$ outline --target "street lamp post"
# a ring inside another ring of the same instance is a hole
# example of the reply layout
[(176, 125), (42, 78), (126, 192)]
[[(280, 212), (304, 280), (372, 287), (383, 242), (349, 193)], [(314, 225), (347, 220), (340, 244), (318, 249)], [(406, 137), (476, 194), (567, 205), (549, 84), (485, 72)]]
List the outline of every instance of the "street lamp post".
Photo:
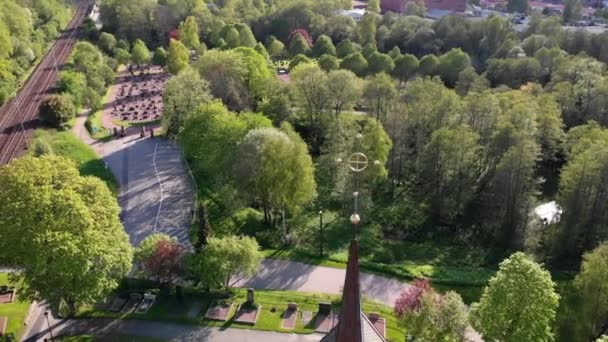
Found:
[(45, 317), (47, 322), (48, 327), (51, 340), (52, 341), (54, 341), (54, 338), (51, 325), (50, 324), (49, 317), (49, 312), (47, 311), (45, 311), (44, 314)]
[(319, 212), (319, 216), (320, 238), (320, 256), (323, 257), (323, 212), (321, 209)]

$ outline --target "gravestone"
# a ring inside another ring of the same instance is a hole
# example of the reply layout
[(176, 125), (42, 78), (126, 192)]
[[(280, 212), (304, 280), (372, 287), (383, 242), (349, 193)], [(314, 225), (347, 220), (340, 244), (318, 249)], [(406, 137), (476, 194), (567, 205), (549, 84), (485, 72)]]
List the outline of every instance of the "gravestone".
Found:
[(254, 302), (254, 289), (252, 288), (248, 288), (247, 291), (247, 303), (248, 305), (252, 305)]
[(324, 315), (329, 315), (331, 311), (331, 303), (325, 302), (319, 302), (318, 307), (318, 308), (319, 313), (326, 314)]

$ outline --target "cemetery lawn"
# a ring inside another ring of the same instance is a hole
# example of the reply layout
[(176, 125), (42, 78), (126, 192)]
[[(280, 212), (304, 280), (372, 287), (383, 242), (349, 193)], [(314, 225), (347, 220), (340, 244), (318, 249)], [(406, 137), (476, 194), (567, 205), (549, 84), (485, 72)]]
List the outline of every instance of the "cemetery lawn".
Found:
[[(226, 322), (205, 320), (203, 317), (214, 299), (221, 297), (222, 293), (205, 293), (191, 289), (184, 289), (184, 298), (180, 304), (174, 294), (168, 295), (159, 295), (155, 303), (146, 314), (129, 313), (125, 314), (108, 312), (96, 307), (83, 308), (77, 315), (82, 318), (96, 317), (151, 320), (227, 328), (234, 328), (307, 334), (315, 332), (312, 324), (304, 326), (299, 319), (295, 329), (281, 329), (282, 316), (289, 302), (297, 302), (300, 312), (307, 311), (317, 312), (319, 302), (331, 302), (336, 311), (340, 308), (340, 295), (335, 295), (307, 293), (288, 291), (262, 290), (255, 290), (255, 303), (261, 306), (261, 310), (258, 314), (257, 322), (254, 326), (246, 324), (237, 323), (233, 321), (234, 315), (239, 304), (246, 301), (246, 289), (233, 289), (232, 294), (228, 300), (234, 302)], [(387, 337), (392, 341), (403, 341), (405, 334), (404, 328), (400, 327), (390, 307), (379, 303), (364, 299), (363, 308), (366, 313), (377, 312), (386, 319), (386, 329)], [(141, 287), (137, 287), (140, 291)]]
[(0, 286), (4, 285), (15, 286), (17, 287), (17, 298), (13, 303), (7, 304), (0, 304), (0, 316), (8, 317), (8, 321), (6, 335), (11, 336), (16, 340), (19, 340), (24, 328), (23, 322), (27, 313), (30, 303), (28, 300), (22, 301), (19, 295), (19, 285), (9, 282), (7, 273), (0, 273)]
[(38, 129), (35, 133), (35, 139), (39, 139), (45, 141), (51, 148), (53, 153), (56, 155), (67, 157), (75, 161), (82, 175), (90, 175), (98, 177), (106, 183), (114, 195), (118, 193), (118, 185), (115, 178), (109, 169), (106, 169), (105, 164), (96, 154), (94, 150), (79, 139), (70, 131), (59, 131), (52, 129)]

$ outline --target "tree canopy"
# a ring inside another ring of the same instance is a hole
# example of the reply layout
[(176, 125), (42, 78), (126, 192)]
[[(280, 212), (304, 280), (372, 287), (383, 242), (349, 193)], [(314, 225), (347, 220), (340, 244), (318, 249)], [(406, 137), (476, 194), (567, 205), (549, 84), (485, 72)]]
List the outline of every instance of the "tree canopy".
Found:
[(549, 273), (521, 252), (517, 252), (503, 261), (500, 265), (498, 273), (489, 282), (483, 293), (479, 303), (474, 304), (471, 311), (473, 327), (477, 330), (487, 339), (495, 339), (503, 341), (520, 341), (524, 340), (547, 341), (553, 341), (552, 324), (555, 318), (556, 310), (559, 300), (559, 296), (555, 291), (555, 285)]
[(98, 178), (81, 176), (73, 162), (62, 157), (48, 156), (37, 158), (28, 156), (14, 161), (9, 165), (0, 169), (0, 186), (5, 200), (0, 203), (0, 256), (11, 265), (20, 269), (19, 277), (23, 278), (26, 286), (24, 293), (38, 299), (45, 299), (55, 306), (64, 301), (72, 315), (80, 304), (92, 303), (103, 298), (116, 287), (131, 268), (133, 254), (127, 236), (119, 220), (119, 208), (116, 200), (106, 185)]

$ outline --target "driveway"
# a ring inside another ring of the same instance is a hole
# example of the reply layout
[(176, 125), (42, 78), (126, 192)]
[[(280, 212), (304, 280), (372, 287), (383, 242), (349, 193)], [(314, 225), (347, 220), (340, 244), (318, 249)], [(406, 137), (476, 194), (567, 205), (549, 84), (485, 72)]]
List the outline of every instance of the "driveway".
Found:
[(122, 210), (121, 218), (126, 231), (129, 235), (131, 243), (136, 246), (146, 237), (154, 233), (164, 233), (176, 238), (184, 245), (189, 246), (189, 229), (194, 207), (194, 195), (190, 178), (182, 162), (180, 149), (164, 138), (141, 138), (136, 134), (106, 142), (96, 141), (90, 137), (84, 127), (84, 121), (86, 117), (79, 117), (74, 128), (75, 134), (86, 143), (90, 145), (105, 162), (116, 178), (120, 186), (120, 191), (118, 199)]
[[(290, 290), (292, 291), (340, 294), (343, 288), (346, 270), (305, 264), (291, 261), (272, 259), (265, 259), (257, 272), (251, 277), (241, 277), (234, 279), (237, 287), (250, 287), (258, 289)], [(392, 307), (402, 291), (409, 286), (401, 281), (377, 275), (366, 273), (360, 273), (361, 292), (364, 296)]]

